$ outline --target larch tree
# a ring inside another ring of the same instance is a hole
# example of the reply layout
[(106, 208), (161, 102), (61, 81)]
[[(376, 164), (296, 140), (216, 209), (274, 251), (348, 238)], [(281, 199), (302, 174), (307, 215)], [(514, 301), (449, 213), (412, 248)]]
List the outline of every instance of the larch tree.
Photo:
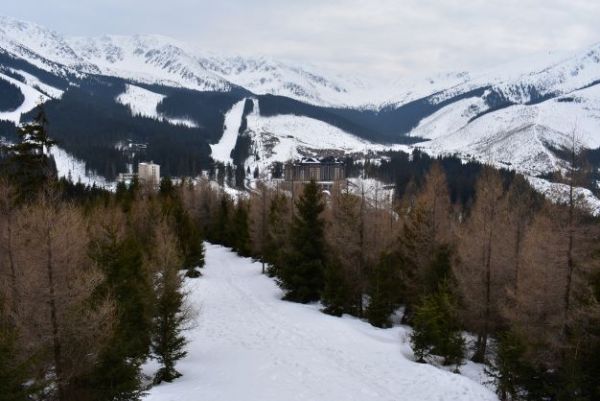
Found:
[(54, 398), (60, 401), (78, 398), (81, 394), (80, 380), (94, 369), (98, 354), (106, 342), (114, 320), (113, 305), (107, 296), (92, 305), (93, 296), (103, 279), (102, 272), (94, 266), (87, 253), (89, 238), (82, 212), (71, 205), (62, 205), (56, 197), (45, 195), (40, 200), (25, 209), (25, 222), (27, 240), (21, 248), (19, 258), (24, 268), (22, 300), (20, 313), (20, 330), (34, 348), (48, 350), (48, 371), (46, 377), (51, 378)]
[(406, 307), (403, 321), (407, 322), (411, 321), (414, 306), (420, 303), (421, 297), (429, 293), (429, 288), (433, 285), (427, 282), (428, 278), (435, 277), (429, 273), (436, 254), (441, 246), (446, 246), (451, 239), (451, 207), (445, 175), (438, 164), (434, 164), (425, 178), (424, 186), (417, 193), (413, 201), (408, 203), (408, 207), (404, 215), (404, 225), (396, 246), (400, 267), (399, 272), (402, 282), (402, 297)]
[(325, 284), (323, 299), (327, 312), (336, 315), (347, 313), (358, 316), (362, 314), (363, 307), (362, 300), (365, 289), (364, 280), (363, 230), (361, 212), (361, 199), (348, 191), (344, 191), (337, 185), (332, 192), (331, 204), (328, 209), (329, 221), (326, 236), (331, 252), (325, 275)]
[(477, 339), (473, 361), (483, 362), (487, 354), (488, 341), (500, 319), (498, 307), (505, 292), (505, 278), (507, 273), (511, 271), (508, 258), (512, 249), (507, 243), (508, 234), (507, 227), (507, 204), (502, 179), (498, 171), (490, 167), (484, 167), (476, 185), (476, 198), (468, 219), (461, 228), (458, 251), (460, 260), (456, 267), (455, 272), (465, 308), (465, 322), (468, 328), (477, 333)]

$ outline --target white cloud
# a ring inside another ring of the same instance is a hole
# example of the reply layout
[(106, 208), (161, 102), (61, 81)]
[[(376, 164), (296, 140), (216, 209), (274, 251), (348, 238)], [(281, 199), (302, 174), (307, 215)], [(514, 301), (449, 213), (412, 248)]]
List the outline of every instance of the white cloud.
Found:
[(206, 0), (81, 0), (76, 3), (70, 0), (57, 0), (41, 3), (36, 0), (20, 0), (3, 7), (3, 13), (41, 23), (62, 32), (74, 34), (127, 33), (159, 33), (189, 41), (207, 50), (256, 55), (265, 55), (322, 64), (338, 70), (392, 76), (478, 69), (537, 52), (573, 50), (600, 41), (600, 2), (596, 0), (378, 0), (222, 0), (218, 2)]

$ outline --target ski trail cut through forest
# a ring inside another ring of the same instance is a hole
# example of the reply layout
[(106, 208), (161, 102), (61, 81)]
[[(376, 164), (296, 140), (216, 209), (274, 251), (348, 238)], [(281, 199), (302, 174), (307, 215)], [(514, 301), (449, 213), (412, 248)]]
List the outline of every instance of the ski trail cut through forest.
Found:
[(223, 134), (220, 140), (217, 144), (211, 145), (211, 155), (214, 160), (223, 162), (224, 163), (232, 163), (231, 153), (235, 146), (238, 136), (239, 130), (241, 123), (246, 99), (243, 99), (235, 104), (230, 111), (226, 112), (224, 123), (224, 129)]
[(406, 328), (379, 329), (357, 319), (348, 317), (338, 318), (321, 313), (317, 305), (304, 305), (281, 301), (282, 293), (273, 280), (261, 274), (261, 264), (240, 257), (224, 247), (206, 244), (206, 265), (201, 278), (187, 281), (186, 288), (189, 293), (189, 301), (198, 311), (196, 326), (185, 334), (189, 341), (187, 357), (178, 363), (177, 368), (184, 376), (171, 383), (165, 383), (151, 389), (145, 401), (241, 401), (285, 401), (300, 400), (347, 401), (452, 400), (479, 401), (498, 400), (492, 391), (467, 377), (445, 371), (429, 365), (416, 363), (411, 360)]

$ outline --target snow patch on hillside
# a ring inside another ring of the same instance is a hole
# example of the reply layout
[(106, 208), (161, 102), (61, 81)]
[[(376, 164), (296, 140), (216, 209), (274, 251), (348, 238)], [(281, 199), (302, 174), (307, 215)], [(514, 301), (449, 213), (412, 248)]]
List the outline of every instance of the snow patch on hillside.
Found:
[(128, 106), (132, 114), (155, 119), (167, 122), (173, 125), (183, 125), (191, 128), (195, 128), (198, 126), (193, 120), (167, 117), (157, 111), (157, 106), (166, 96), (148, 90), (137, 86), (128, 84), (126, 87), (126, 91), (117, 97), (116, 101), (121, 104)]
[(18, 87), (25, 99), (21, 105), (16, 110), (9, 112), (0, 112), (0, 120), (11, 121), (17, 125), (20, 125), (21, 114), (25, 114), (33, 109), (38, 105), (50, 99), (50, 98), (32, 87), (10, 77), (0, 73), (0, 78)]
[(101, 187), (109, 189), (113, 188), (115, 184), (106, 180), (104, 177), (92, 171), (86, 169), (85, 162), (82, 161), (73, 156), (63, 149), (57, 146), (53, 146), (50, 151), (50, 153), (54, 159), (57, 169), (58, 176), (70, 179), (71, 182), (76, 183), (80, 182), (85, 185)]
[(25, 83), (28, 85), (54, 99), (59, 99), (63, 96), (64, 91), (46, 84), (33, 75), (21, 70), (18, 70), (10, 68), (10, 71), (17, 74), (21, 76), (25, 79)]
[[(558, 203), (567, 203), (569, 199), (570, 186), (560, 183), (553, 183), (541, 178), (526, 176), (527, 179), (533, 188), (544, 195), (551, 200)], [(594, 196), (590, 190), (578, 187), (574, 189), (575, 198), (580, 202), (582, 207), (586, 208), (591, 213), (596, 216), (600, 215), (600, 199)]]
[[(186, 281), (190, 304), (200, 312), (196, 326), (186, 334), (189, 341), (188, 354), (176, 367), (184, 375), (173, 382), (153, 387), (145, 397), (145, 401), (185, 401), (208, 400), (234, 401), (331, 400), (358, 401), (372, 400), (385, 401), (411, 400), (430, 401), (453, 401), (460, 400), (497, 401), (492, 391), (472, 379), (425, 364), (415, 363), (408, 341), (409, 329), (405, 326), (388, 329), (376, 328), (356, 318), (328, 316), (319, 311), (319, 305), (305, 305), (281, 301), (282, 293), (273, 280), (261, 274), (261, 264), (238, 256), (222, 246), (206, 244), (206, 265), (201, 278)], [(465, 368), (470, 377), (477, 368), (470, 363)]]

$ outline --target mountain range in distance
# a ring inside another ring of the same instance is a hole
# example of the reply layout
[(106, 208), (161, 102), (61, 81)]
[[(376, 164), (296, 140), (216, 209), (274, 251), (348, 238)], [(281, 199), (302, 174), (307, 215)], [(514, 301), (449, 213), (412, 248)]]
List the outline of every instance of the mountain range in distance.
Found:
[(60, 142), (61, 149), (85, 165), (85, 169), (111, 180), (124, 169), (128, 159), (118, 147), (126, 139), (149, 144), (145, 157), (161, 164), (164, 172), (173, 175), (195, 175), (215, 160), (266, 168), (270, 162), (331, 150), (348, 153), (380, 152), (390, 149), (409, 151), (416, 147), (433, 155), (454, 154), (516, 170), (531, 177), (547, 175), (564, 167), (563, 150), (570, 147), (575, 136), (579, 145), (590, 150), (600, 148), (600, 43), (577, 52), (537, 56), (478, 72), (441, 74), (435, 78), (381, 82), (321, 70), (317, 67), (275, 60), (267, 57), (236, 57), (215, 55), (176, 40), (156, 35), (69, 37), (32, 23), (0, 16), (0, 136), (12, 140), (15, 126), (29, 119), (35, 106), (43, 101), (49, 118), (51, 135)]

